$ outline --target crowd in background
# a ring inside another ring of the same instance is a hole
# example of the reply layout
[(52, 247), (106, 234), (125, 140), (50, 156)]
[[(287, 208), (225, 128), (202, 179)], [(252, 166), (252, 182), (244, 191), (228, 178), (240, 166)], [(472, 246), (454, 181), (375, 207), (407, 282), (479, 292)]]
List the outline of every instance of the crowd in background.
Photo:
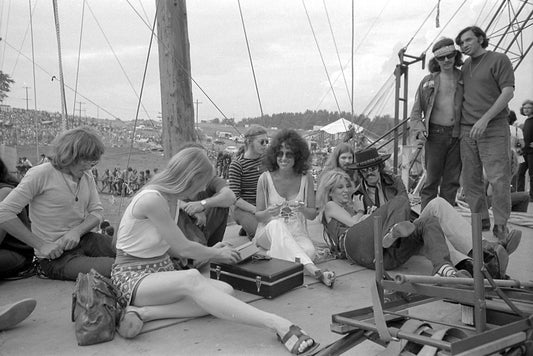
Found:
[[(28, 110), (16, 108), (9, 108), (9, 110), (0, 110), (0, 142), (9, 146), (25, 145), (34, 144), (47, 145), (62, 131), (61, 124), (61, 113), (51, 113), (46, 111)], [(91, 119), (87, 120), (69, 117), (69, 121), (67, 126), (88, 126), (96, 130), (101, 136), (102, 141), (106, 146), (119, 147), (124, 147), (130, 144), (132, 133), (131, 127), (124, 125), (113, 124), (108, 120), (97, 120)], [(138, 129), (135, 133), (135, 138), (139, 145), (143, 145), (148, 146), (152, 145), (161, 146), (161, 141), (160, 130), (142, 129)]]

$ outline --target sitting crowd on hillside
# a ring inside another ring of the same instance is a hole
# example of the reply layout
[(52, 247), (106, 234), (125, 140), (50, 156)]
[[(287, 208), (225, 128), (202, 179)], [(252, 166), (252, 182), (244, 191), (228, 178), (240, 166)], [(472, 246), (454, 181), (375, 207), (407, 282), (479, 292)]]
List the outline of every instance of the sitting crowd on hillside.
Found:
[[(203, 277), (197, 269), (206, 262), (237, 263), (241, 257), (237, 249), (223, 240), (229, 214), (242, 227), (240, 234), (249, 238), (269, 256), (302, 264), (305, 271), (326, 287), (334, 288), (336, 273), (319, 267), (316, 248), (309, 233), (307, 223), (317, 217), (323, 226), (325, 239), (333, 256), (370, 269), (375, 268), (374, 241), (381, 241), (383, 248), (383, 266), (385, 270), (396, 269), (418, 253), (431, 261), (431, 269), (420, 273), (452, 278), (473, 278), (472, 226), (454, 208), (461, 172), (465, 197), (472, 213), (481, 213), (485, 232), (493, 226), (492, 235), (482, 238), (483, 262), (493, 278), (506, 280), (509, 257), (520, 245), (521, 231), (507, 228), (511, 205), (511, 160), (507, 104), (511, 97), (508, 88), (515, 85), (511, 74), (502, 75), (501, 84), (504, 97), (495, 108), (486, 103), (476, 110), (470, 94), (487, 88), (472, 88), (472, 72), (461, 90), (453, 93), (464, 96), (463, 109), (454, 106), (455, 98), (432, 97), (439, 85), (455, 87), (461, 73), (456, 68), (460, 54), (452, 40), (444, 38), (433, 46), (433, 72), (420, 84), (412, 114), (411, 133), (413, 140), (426, 149), (425, 162), (427, 177), (422, 189), (422, 204), (419, 212), (413, 211), (404, 182), (387, 168), (389, 156), (372, 147), (358, 150), (349, 138), (335, 147), (319, 177), (316, 190), (310, 163), (310, 151), (307, 142), (295, 129), (282, 129), (269, 138), (265, 128), (254, 124), (245, 131), (243, 151), (232, 160), (221, 178), (203, 146), (195, 143), (185, 143), (160, 172), (145, 172), (137, 192), (126, 209), (115, 233), (103, 224), (103, 210), (96, 181), (106, 181), (105, 187), (116, 184), (107, 178), (100, 179), (94, 169), (104, 152), (104, 144), (96, 132), (86, 127), (66, 131), (56, 137), (50, 160), (27, 170), (20, 182), (9, 174), (4, 163), (0, 161), (0, 278), (16, 277), (36, 263), (46, 278), (74, 281), (79, 273), (87, 273), (92, 269), (111, 279), (119, 291), (119, 298), (127, 306), (118, 324), (118, 333), (125, 338), (137, 337), (145, 322), (165, 318), (178, 318), (210, 315), (272, 330), (291, 353), (298, 354), (314, 349), (319, 344), (299, 327), (283, 317), (262, 311), (231, 296), (232, 288), (229, 284)], [(484, 33), (475, 26), (462, 31), (455, 42), (472, 58), (494, 55), (485, 51)], [(131, 185), (135, 170), (129, 168), (120, 174), (104, 173), (104, 177), (121, 175), (122, 184), (110, 189), (123, 193), (123, 185)], [(492, 58), (484, 64), (507, 67), (508, 63), (502, 58)], [(381, 217), (381, 236), (374, 236), (374, 217)], [(492, 190), (493, 222), (488, 214), (487, 193)], [(533, 149), (533, 134), (524, 134), (525, 147)], [(488, 113), (475, 121), (472, 114), (481, 110)], [(524, 128), (530, 130), (533, 121), (527, 121)]]

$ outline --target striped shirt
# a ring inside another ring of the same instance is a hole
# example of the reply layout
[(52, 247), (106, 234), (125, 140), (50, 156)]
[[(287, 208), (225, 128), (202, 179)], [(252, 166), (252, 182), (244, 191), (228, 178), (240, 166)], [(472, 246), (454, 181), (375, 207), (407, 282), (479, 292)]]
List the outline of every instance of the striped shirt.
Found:
[(259, 177), (263, 171), (262, 161), (264, 157), (260, 157), (253, 159), (249, 159), (241, 157), (231, 162), (229, 169), (229, 182), (230, 188), (234, 193), (237, 199), (241, 198), (247, 202), (255, 206), (256, 204), (256, 198), (257, 184)]

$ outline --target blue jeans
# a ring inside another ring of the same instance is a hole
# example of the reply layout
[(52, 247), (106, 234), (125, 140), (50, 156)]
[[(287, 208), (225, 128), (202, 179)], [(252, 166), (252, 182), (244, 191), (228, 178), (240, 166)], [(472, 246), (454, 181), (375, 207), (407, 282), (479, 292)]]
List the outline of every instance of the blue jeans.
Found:
[(448, 127), (434, 124), (430, 124), (429, 127), (428, 137), (425, 146), (426, 181), (421, 191), (421, 207), (423, 211), (426, 204), (438, 195), (448, 201), (451, 205), (455, 205), (456, 194), (460, 186), (461, 163), (460, 146), (459, 138), (452, 136), (453, 126)]
[(506, 225), (511, 211), (511, 200), (510, 193), (511, 175), (510, 152), (510, 133), (508, 128), (496, 127), (488, 127), (480, 138), (474, 140), (469, 136), (471, 128), (470, 126), (461, 126), (461, 157), (463, 164), (462, 174), (466, 201), (469, 205), (472, 213), (480, 213), (487, 217), (487, 211), (486, 194), (484, 186), (483, 169), (485, 169), (486, 176), (493, 189), (493, 212), (495, 225)]
[(41, 259), (40, 264), (43, 271), (48, 278), (62, 280), (76, 280), (78, 273), (88, 273), (92, 268), (104, 276), (109, 278), (111, 273), (111, 268), (115, 260), (116, 253), (112, 243), (112, 238), (108, 236), (96, 233), (90, 232), (82, 236), (77, 247), (71, 250), (66, 251), (58, 258), (53, 260)]

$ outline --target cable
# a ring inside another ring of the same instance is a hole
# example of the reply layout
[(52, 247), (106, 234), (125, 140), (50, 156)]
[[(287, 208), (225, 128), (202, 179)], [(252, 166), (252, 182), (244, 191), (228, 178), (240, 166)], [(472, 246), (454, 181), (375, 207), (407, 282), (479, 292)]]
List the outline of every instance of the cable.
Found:
[(73, 113), (73, 125), (74, 127), (75, 107), (77, 98), (78, 80), (79, 76), (80, 60), (81, 56), (82, 38), (84, 23), (84, 16), (85, 6), (86, 0), (83, 0), (82, 8), (82, 12), (80, 24), (80, 30), (79, 41), (78, 52), (77, 63), (76, 72), (75, 85), (74, 92)]
[(426, 53), (429, 49), (435, 42), (440, 36), (444, 30), (449, 24), (452, 20), (457, 14), (462, 7), (466, 4), (467, 0), (464, 0), (454, 13), (442, 28), (439, 32), (434, 38), (433, 40), (423, 52), (424, 53)]
[(351, 26), (352, 24), (351, 35), (351, 120), (353, 123), (354, 119), (354, 104), (355, 106), (354, 99), (354, 53), (355, 31), (355, 27), (354, 23), (355, 17), (355, 0), (352, 0), (352, 8), (351, 6), (352, 13)]
[[(3, 39), (6, 40), (8, 35), (9, 22), (10, 18), (11, 8), (11, 0), (9, 0), (8, 10), (7, 12), (6, 29)], [(2, 57), (1, 61), (0, 68), (4, 68), (5, 53), (6, 51), (5, 44), (3, 47)], [(3, 15), (3, 6), (4, 2), (2, 2), (2, 17)]]
[[(326, 0), (322, 0), (323, 5), (326, 16), (333, 42), (335, 50), (339, 65), (346, 89), (349, 101), (350, 101), (351, 107), (353, 107), (353, 104), (350, 96), (350, 92), (345, 75), (343, 67), (341, 62), (337, 44), (331, 23), (331, 22), (325, 1)], [(353, 62), (353, 58), (352, 56), (352, 60)]]
[(252, 58), (248, 39), (245, 25), (242, 11), (241, 7), (240, 0), (237, 0), (243, 29), (246, 44), (248, 52), (249, 59), (253, 76), (255, 87), (256, 92), (259, 105), (261, 114), (261, 117), (265, 116), (264, 115), (260, 96), (258, 86), (255, 72)]
[[(182, 71), (187, 74), (187, 75), (195, 85), (205, 96), (209, 101), (222, 116), (227, 120), (231, 122), (225, 114), (206, 92), (192, 76), (189, 70), (183, 67), (179, 61), (176, 61)], [(146, 26), (150, 31), (150, 25), (144, 20), (135, 7), (131, 4), (129, 0), (126, 0), (132, 9)], [(235, 125), (230, 123), (234, 130), (240, 135), (242, 134)], [(165, 44), (159, 40), (158, 36), (154, 33), (155, 38), (158, 39), (158, 46), (162, 46)]]
[[(138, 102), (136, 110), (135, 119), (130, 142), (130, 146), (127, 159), (126, 170), (130, 166), (131, 158), (133, 147), (135, 140), (135, 136), (137, 125), (142, 96), (144, 91), (145, 82), (146, 78), (146, 74), (148, 70), (149, 59), (154, 37), (154, 31), (156, 24), (158, 8), (156, 7), (152, 29), (145, 63)], [(121, 216), (121, 212), (124, 200), (121, 194), (121, 197), (118, 209), (118, 216)]]
[[(94, 13), (89, 3), (87, 3), (87, 6), (93, 17), (102, 34), (110, 49), (114, 56), (126, 79), (137, 98), (138, 99), (139, 99), (139, 95), (133, 85), (131, 81), (115, 51), (99, 22)], [(147, 110), (141, 102), (141, 105), (147, 117), (150, 118), (150, 116)]]
[(480, 17), (481, 19), (481, 16), (487, 4), (488, 0), (485, 0), (485, 1), (480, 11), (479, 10), (479, 14), (474, 23), (478, 24)]
[(436, 4), (419, 27), (415, 32), (404, 48), (405, 49), (407, 49), (418, 33), (430, 17), (433, 12), (434, 12), (438, 5), (439, 4)]
[[(16, 58), (14, 63), (13, 68), (11, 72), (10, 77), (13, 78), (15, 74), (15, 70), (17, 66), (18, 62), (21, 52), (26, 40), (28, 32), (29, 32), (30, 24), (28, 23), (26, 27), (24, 35), (20, 45), (20, 49), (16, 50), (19, 54)], [(34, 11), (37, 4), (37, 2), (36, 1), (33, 8), (33, 12)], [(5, 38), (4, 37), (4, 41), (7, 42)]]
[(339, 115), (341, 111), (331, 80), (323, 57), (313, 26), (307, 9), (307, 8), (305, 4), (305, 0), (302, 0), (302, 4), (304, 8), (313, 36), (316, 45), (327, 77), (332, 93), (338, 109)]
[[(30, 19), (30, 27), (31, 41), (32, 63), (32, 76), (33, 80), (34, 98), (34, 109), (37, 110), (37, 100), (36, 87), (35, 64), (34, 44), (33, 31), (33, 17), (31, 8), (31, 0), (28, 0), (28, 4)], [(39, 149), (39, 131), (40, 133), (39, 127), (40, 122), (34, 122), (37, 128), (36, 133), (36, 148), (37, 158), (40, 154)], [(35, 118), (36, 121), (39, 121), (39, 118)]]
[[(118, 117), (86, 96), (78, 92), (78, 95), (89, 102), (97, 107), (115, 119), (118, 119)], [(5, 41), (6, 45), (16, 52), (21, 56), (31, 62), (31, 58), (26, 55), (20, 50), (15, 47), (7, 41)], [(46, 74), (49, 77), (53, 79), (51, 80), (57, 79), (55, 75), (47, 71), (44, 67), (40, 66), (36, 61), (35, 63), (36, 67)], [(64, 86), (72, 91), (74, 91), (74, 89), (67, 84)]]

